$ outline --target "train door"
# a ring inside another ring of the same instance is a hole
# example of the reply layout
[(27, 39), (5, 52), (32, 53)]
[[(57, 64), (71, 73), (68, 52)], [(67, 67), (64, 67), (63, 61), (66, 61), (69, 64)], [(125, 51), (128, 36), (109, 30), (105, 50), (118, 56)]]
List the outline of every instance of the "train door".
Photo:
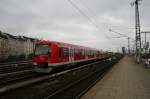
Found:
[(74, 49), (72, 48), (70, 48), (69, 55), (69, 61), (70, 63), (74, 63)]

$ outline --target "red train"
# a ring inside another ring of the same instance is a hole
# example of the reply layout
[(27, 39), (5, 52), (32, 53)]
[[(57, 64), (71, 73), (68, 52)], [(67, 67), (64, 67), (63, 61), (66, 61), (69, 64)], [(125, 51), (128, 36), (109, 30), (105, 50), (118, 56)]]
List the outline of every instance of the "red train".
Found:
[(33, 63), (35, 66), (35, 71), (38, 72), (48, 73), (52, 71), (54, 68), (62, 66), (73, 66), (70, 64), (74, 64), (89, 61), (96, 60), (100, 60), (104, 59), (109, 58), (110, 55), (101, 51), (91, 48), (75, 45), (60, 42), (50, 41), (39, 41), (36, 45), (34, 52)]

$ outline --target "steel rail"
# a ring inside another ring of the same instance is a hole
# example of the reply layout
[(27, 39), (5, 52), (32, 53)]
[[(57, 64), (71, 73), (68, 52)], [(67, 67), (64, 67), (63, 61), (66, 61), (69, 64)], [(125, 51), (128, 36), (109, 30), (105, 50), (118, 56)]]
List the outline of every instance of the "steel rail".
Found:
[(29, 72), (33, 70), (24, 70), (22, 71), (12, 72), (10, 73), (0, 74), (0, 78), (13, 75), (20, 73)]
[(3, 65), (5, 64), (1, 65), (0, 66), (0, 76), (2, 74), (14, 72), (22, 70), (27, 70), (28, 68), (28, 70), (34, 66), (31, 66), (31, 63), (33, 62), (28, 62), (30, 61), (26, 62), (20, 63), (11, 64), (7, 64)]
[(13, 73), (0, 74), (0, 84), (7, 84), (8, 82), (12, 82), (18, 80), (24, 79), (25, 78), (34, 76), (36, 74), (32, 71), (34, 70), (23, 70), (25, 71), (11, 72)]
[(18, 88), (24, 87), (28, 85), (43, 81), (51, 78), (65, 74), (70, 72), (78, 70), (84, 68), (88, 67), (88, 66), (96, 64), (107, 60), (104, 60), (96, 62), (81, 66), (82, 67), (79, 67), (67, 70), (57, 73), (48, 75), (45, 75), (41, 77), (37, 77), (33, 79), (34, 78), (23, 81), (13, 84), (8, 85), (0, 88), (0, 94), (6, 92), (11, 91), (9, 90), (14, 90)]
[(88, 74), (85, 76), (79, 79), (78, 80), (71, 83), (66, 86), (65, 86), (62, 88), (56, 91), (52, 94), (48, 95), (50, 96), (44, 97), (44, 99), (49, 99), (58, 94), (64, 91), (65, 90), (66, 90), (77, 84), (91, 76), (95, 74), (99, 71), (100, 71), (100, 74), (104, 73), (107, 67), (106, 67), (102, 69), (97, 71), (96, 69), (94, 72), (93, 72), (89, 74)]
[(10, 62), (0, 63), (0, 65), (5, 65), (10, 64), (23, 63), (28, 62), (32, 62), (32, 60), (25, 60), (27, 61), (22, 61)]
[(33, 62), (31, 61), (26, 61), (22, 62), (18, 62), (10, 63), (0, 64), (0, 68), (3, 68), (5, 66), (14, 66), (18, 65), (29, 64)]
[(91, 88), (100, 80), (102, 79), (107, 72), (108, 71), (104, 72), (99, 76), (100, 77), (96, 79), (98, 80), (96, 80), (92, 83), (84, 90), (78, 95), (74, 98), (76, 99), (80, 99), (81, 97), (82, 96)]

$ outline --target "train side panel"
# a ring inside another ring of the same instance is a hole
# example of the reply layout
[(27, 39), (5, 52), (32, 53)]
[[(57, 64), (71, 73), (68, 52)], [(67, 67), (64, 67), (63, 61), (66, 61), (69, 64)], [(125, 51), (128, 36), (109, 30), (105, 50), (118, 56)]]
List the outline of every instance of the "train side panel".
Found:
[(53, 68), (61, 66), (68, 66), (70, 64), (74, 64), (82, 62), (90, 61), (94, 60), (98, 60), (107, 59), (110, 55), (107, 53), (101, 52), (103, 51), (98, 51), (98, 50), (85, 47), (74, 45), (58, 42), (52, 41), (54, 42), (50, 41), (42, 41), (39, 43), (37, 44), (46, 45), (44, 46), (49, 45), (50, 47), (49, 52), (47, 54), (49, 55), (41, 55), (43, 54), (37, 55), (33, 58), (33, 62), (41, 65), (45, 64), (44, 65), (44, 67), (40, 66), (39, 65), (39, 68), (37, 64), (38, 69), (37, 69), (38, 71), (36, 72), (42, 72), (47, 71), (44, 73), (46, 73), (50, 72)]

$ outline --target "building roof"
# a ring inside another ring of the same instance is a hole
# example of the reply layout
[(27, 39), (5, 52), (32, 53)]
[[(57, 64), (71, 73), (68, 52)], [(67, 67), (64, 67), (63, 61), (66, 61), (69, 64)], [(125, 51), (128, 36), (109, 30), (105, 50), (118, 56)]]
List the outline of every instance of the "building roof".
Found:
[(9, 38), (0, 31), (0, 37), (3, 38), (7, 39)]
[(0, 31), (0, 37), (3, 38), (7, 39), (11, 38), (17, 40), (24, 41), (29, 40), (33, 41), (37, 41), (39, 40), (34, 38), (23, 36), (15, 36), (8, 33), (3, 33), (5, 32)]

